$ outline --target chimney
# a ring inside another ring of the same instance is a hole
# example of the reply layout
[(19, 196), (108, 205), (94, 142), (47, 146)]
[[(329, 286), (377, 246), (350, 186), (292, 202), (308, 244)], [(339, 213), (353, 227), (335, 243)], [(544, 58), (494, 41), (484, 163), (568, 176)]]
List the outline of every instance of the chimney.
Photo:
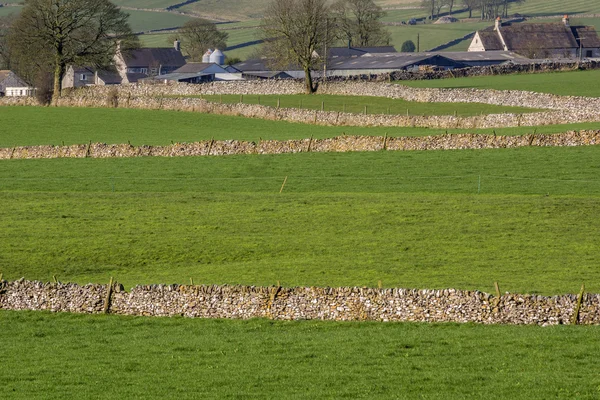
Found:
[(176, 51), (181, 51), (180, 46), (180, 42), (177, 38), (174, 42), (174, 47)]
[(569, 16), (565, 14), (562, 20), (562, 21), (566, 27), (569, 27), (570, 26), (569, 21)]
[(494, 30), (497, 31), (499, 31), (502, 25), (502, 21), (500, 17), (498, 16), (495, 21), (495, 26)]

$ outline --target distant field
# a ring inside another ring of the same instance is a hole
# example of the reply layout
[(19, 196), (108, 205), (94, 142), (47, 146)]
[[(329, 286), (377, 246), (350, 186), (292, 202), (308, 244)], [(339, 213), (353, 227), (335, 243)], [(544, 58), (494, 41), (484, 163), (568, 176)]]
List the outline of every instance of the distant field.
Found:
[(343, 135), (396, 136), (414, 136), (435, 135), (449, 133), (474, 133), (508, 135), (520, 135), (534, 133), (554, 133), (577, 129), (599, 129), (598, 123), (583, 123), (579, 124), (475, 130), (377, 127), (335, 127), (311, 125), (228, 116), (171, 111), (88, 108), (0, 107), (0, 119), (5, 123), (0, 126), (0, 147), (8, 147), (28, 145), (39, 145), (82, 144), (90, 141), (115, 144), (129, 142), (133, 145), (164, 145), (173, 142), (192, 142), (211, 139), (222, 140), (232, 139), (254, 141), (265, 139), (287, 140), (309, 138), (325, 138)]
[(0, 17), (5, 16), (11, 15), (15, 15), (19, 13), (22, 7), (20, 6), (11, 6), (9, 7), (0, 7)]
[(392, 43), (399, 52), (403, 42), (407, 40), (412, 40), (417, 45), (417, 35), (419, 35), (420, 45), (420, 50), (425, 51), (452, 40), (463, 36), (468, 33), (490, 26), (489, 20), (484, 22), (455, 23), (453, 24), (427, 24), (395, 26), (389, 26), (385, 27), (390, 31), (392, 38)]
[(137, 8), (153, 9), (158, 8), (165, 8), (169, 6), (177, 4), (183, 2), (180, 0), (113, 0), (112, 2), (117, 5), (121, 6)]
[(600, 97), (600, 89), (596, 84), (600, 77), (600, 70), (591, 70), (589, 71), (582, 71), (560, 72), (536, 74), (520, 74), (496, 76), (471, 77), (465, 78), (434, 80), (408, 81), (399, 81), (400, 84), (413, 87), (464, 88), (473, 88), (507, 90), (522, 90), (561, 95)]
[(597, 345), (598, 327), (485, 326), (481, 325), (375, 323), (346, 322), (340, 323), (313, 321), (283, 322), (263, 320), (243, 321), (79, 315), (0, 311), (0, 340), (3, 346), (3, 370), (0, 376), (0, 398), (9, 399), (56, 398), (101, 399), (143, 397), (149, 399), (177, 398), (181, 399), (282, 398), (353, 398), (357, 399), (418, 398), (487, 398), (491, 392), (499, 398), (524, 399), (572, 398), (593, 399), (598, 397), (600, 384), (597, 372), (600, 368)]
[(248, 104), (259, 104), (275, 107), (279, 99), (281, 107), (319, 110), (323, 107), (324, 111), (341, 111), (360, 114), (366, 112), (371, 114), (432, 115), (445, 115), (470, 116), (483, 114), (510, 113), (523, 113), (541, 111), (535, 109), (520, 107), (508, 107), (474, 103), (444, 103), (414, 102), (397, 99), (392, 99), (381, 97), (353, 96), (315, 95), (308, 96), (304, 95), (247, 95), (243, 96), (237, 95), (213, 95), (201, 97), (213, 102), (237, 103), (241, 100)]
[(563, 0), (527, 0), (521, 4), (517, 4), (511, 5), (510, 13), (518, 13), (530, 16), (559, 15), (563, 14), (592, 13), (600, 13), (600, 3), (596, 0), (573, 0), (567, 2)]
[[(258, 30), (256, 26), (260, 21), (251, 20), (237, 23), (232, 23), (218, 24), (217, 27), (221, 30), (228, 33), (227, 43), (228, 47), (234, 46), (245, 43), (254, 41), (258, 39)], [(163, 32), (159, 33), (140, 35), (139, 37), (143, 47), (169, 47), (173, 44), (167, 39), (173, 32)], [(227, 50), (224, 54), (228, 57), (237, 57), (245, 60), (251, 53), (257, 49), (258, 45), (253, 45), (232, 50)]]
[(196, 12), (205, 15), (211, 15), (226, 20), (240, 20), (259, 19), (263, 17), (266, 8), (271, 0), (254, 0), (250, 1), (230, 0), (204, 0), (181, 7), (180, 11), (187, 11)]
[[(105, 282), (111, 275), (125, 284), (188, 282), (191, 276), (198, 283), (270, 285), (280, 281), (283, 286), (376, 286), (380, 279), (386, 287), (455, 288), (493, 291), (493, 281), (499, 281), (503, 290), (546, 294), (575, 293), (584, 281), (589, 292), (600, 292), (600, 271), (597, 267), (597, 217), (600, 212), (600, 181), (598, 174), (600, 146), (575, 148), (536, 148), (460, 151), (347, 153), (304, 153), (288, 155), (169, 158), (24, 160), (0, 161), (0, 213), (4, 228), (0, 232), (0, 270), (7, 279), (29, 278), (49, 281), (54, 274), (64, 281)], [(279, 194), (284, 177), (288, 177), (283, 193)]]
[(172, 28), (182, 26), (184, 23), (193, 18), (187, 16), (164, 12), (139, 11), (129, 10), (124, 10), (130, 15), (129, 22), (131, 27), (134, 32), (139, 32), (157, 29)]

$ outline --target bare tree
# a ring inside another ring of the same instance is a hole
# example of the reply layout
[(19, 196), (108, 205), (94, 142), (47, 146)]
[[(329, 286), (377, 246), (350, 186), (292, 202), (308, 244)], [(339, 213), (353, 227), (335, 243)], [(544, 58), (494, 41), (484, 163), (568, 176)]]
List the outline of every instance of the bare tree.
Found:
[(8, 44), (7, 36), (9, 31), (11, 19), (6, 16), (4, 17), (0, 17), (0, 69), (10, 69), (10, 50)]
[(472, 18), (472, 12), (475, 10), (479, 9), (481, 4), (481, 0), (462, 0), (462, 4), (466, 7), (469, 12), (469, 18)]
[(53, 90), (52, 100), (55, 104), (60, 96), (63, 76), (68, 65), (86, 65), (101, 68), (112, 64), (118, 42), (123, 51), (136, 45), (136, 41), (127, 22), (129, 16), (108, 0), (25, 0), (25, 5), (11, 29), (9, 41), (11, 49), (11, 54), (16, 53), (20, 64), (31, 62), (50, 67), (53, 73)]
[(421, 6), (426, 9), (428, 10), (430, 19), (432, 20), (435, 18), (436, 14), (436, 9), (438, 9), (440, 1), (442, 0), (422, 0), (421, 2)]
[(341, 35), (355, 46), (363, 47), (389, 44), (390, 38), (390, 34), (384, 27), (380, 20), (386, 14), (383, 10), (371, 0), (339, 0), (332, 6), (333, 16)]
[(312, 93), (317, 90), (313, 85), (311, 70), (315, 69), (322, 61), (317, 54), (331, 39), (327, 28), (330, 15), (330, 9), (327, 5), (325, 0), (274, 0), (267, 8), (261, 24), (261, 32), (266, 41), (263, 46), (263, 52), (271, 62), (273, 66), (283, 69), (292, 66), (300, 67), (304, 72), (305, 77), (306, 93)]
[(455, 2), (455, 0), (444, 0), (444, 5), (448, 6), (449, 8), (449, 13), (451, 16), (452, 12)]
[(203, 19), (193, 19), (188, 21), (179, 29), (177, 35), (169, 35), (169, 43), (180, 39), (182, 52), (188, 56), (191, 61), (201, 61), (204, 53), (210, 48), (216, 48), (225, 49), (228, 33), (219, 31), (213, 22)]

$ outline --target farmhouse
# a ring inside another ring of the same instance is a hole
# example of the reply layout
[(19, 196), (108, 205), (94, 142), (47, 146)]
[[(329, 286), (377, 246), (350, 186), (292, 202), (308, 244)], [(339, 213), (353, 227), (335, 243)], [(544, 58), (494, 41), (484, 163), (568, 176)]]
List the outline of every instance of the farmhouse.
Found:
[(76, 88), (85, 86), (100, 85), (102, 86), (107, 85), (114, 85), (122, 83), (122, 77), (115, 71), (98, 70), (92, 67), (81, 67), (69, 66), (67, 69), (63, 78), (62, 87), (65, 88)]
[(22, 79), (13, 72), (9, 70), (0, 70), (0, 97), (5, 96), (11, 97), (30, 96), (34, 94), (34, 88), (29, 85)]
[(503, 50), (515, 52), (529, 58), (584, 58), (600, 57), (600, 40), (594, 27), (586, 26), (570, 26), (569, 18), (566, 14), (561, 23), (512, 23), (504, 24), (499, 17), (493, 26), (477, 32), (473, 38), (468, 50), (476, 52), (482, 52)]
[(141, 48), (124, 54), (118, 49), (115, 58), (115, 63), (118, 74), (121, 78), (123, 84), (134, 83), (141, 79), (158, 75), (169, 74), (185, 65), (186, 61), (180, 50), (180, 42), (175, 40), (173, 48)]

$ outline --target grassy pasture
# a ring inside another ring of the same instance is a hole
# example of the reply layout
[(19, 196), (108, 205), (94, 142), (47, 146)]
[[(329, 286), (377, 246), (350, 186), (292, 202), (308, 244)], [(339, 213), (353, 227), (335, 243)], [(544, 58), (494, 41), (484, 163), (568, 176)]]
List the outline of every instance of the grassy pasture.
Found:
[(149, 9), (166, 8), (172, 5), (180, 3), (182, 1), (174, 0), (114, 0), (113, 3), (120, 6), (145, 9)]
[(0, 125), (0, 147), (40, 145), (82, 144), (90, 141), (114, 144), (129, 142), (133, 145), (164, 145), (173, 142), (194, 142), (213, 138), (217, 140), (228, 140), (232, 139), (252, 141), (271, 139), (281, 140), (313, 138), (328, 138), (342, 135), (401, 136), (420, 136), (450, 133), (473, 133), (507, 135), (520, 135), (534, 133), (555, 133), (575, 129), (599, 129), (600, 123), (589, 123), (495, 129), (482, 129), (478, 130), (376, 127), (335, 127), (302, 124), (187, 112), (124, 109), (87, 108), (4, 107), (0, 107), (0, 120), (6, 123)]
[(596, 97), (600, 97), (600, 90), (595, 83), (600, 79), (600, 70), (592, 70), (588, 71), (577, 71), (531, 74), (521, 74), (474, 77), (434, 80), (408, 81), (398, 81), (400, 84), (413, 87), (448, 88), (472, 88), (506, 90), (522, 90), (561, 95), (581, 96)]
[(417, 45), (417, 34), (419, 34), (420, 46), (421, 51), (428, 50), (454, 39), (461, 37), (471, 32), (490, 26), (490, 21), (482, 22), (471, 22), (448, 24), (420, 24), (416, 25), (388, 26), (386, 28), (390, 33), (392, 38), (391, 42), (396, 48), (398, 52), (403, 42), (407, 40), (411, 40)]
[(263, 17), (265, 10), (270, 0), (254, 0), (250, 1), (228, 0), (204, 0), (187, 5), (180, 8), (181, 11), (190, 11), (202, 14), (214, 16), (226, 20), (243, 20), (259, 19)]
[(216, 95), (202, 96), (202, 98), (213, 102), (234, 103), (242, 102), (249, 104), (260, 104), (273, 107), (277, 106), (278, 99), (280, 102), (280, 106), (286, 108), (302, 108), (316, 110), (335, 111), (362, 114), (365, 110), (369, 114), (434, 115), (446, 115), (471, 116), (483, 114), (502, 113), (522, 113), (542, 111), (535, 109), (520, 107), (508, 107), (474, 103), (447, 103), (413, 102), (400, 99), (392, 99), (383, 97), (322, 95), (315, 94), (310, 96), (302, 95), (243, 95)]
[(6, 6), (4, 7), (0, 7), (0, 17), (10, 16), (14, 16), (20, 13), (22, 6)]
[(184, 23), (193, 18), (183, 15), (164, 12), (143, 11), (133, 10), (125, 10), (129, 15), (129, 23), (133, 32), (139, 32), (157, 29), (172, 28), (182, 26)]
[(520, 4), (515, 4), (510, 6), (510, 14), (518, 13), (530, 16), (560, 15), (567, 14), (571, 15), (576, 14), (585, 14), (600, 13), (600, 3), (595, 0), (574, 0), (567, 2), (560, 0), (528, 0)]
[(100, 399), (109, 398), (241, 398), (328, 398), (483, 398), (492, 393), (499, 398), (524, 399), (562, 398), (594, 399), (600, 394), (599, 362), (597, 343), (598, 327), (479, 326), (475, 325), (435, 324), (295, 322), (215, 320), (79, 315), (0, 311), (0, 340), (3, 345), (3, 370), (0, 376), (0, 397), (5, 399), (56, 398)]
[[(1, 243), (0, 270), (9, 279), (25, 278), (47, 280), (56, 274), (62, 281), (104, 282), (112, 275), (129, 287), (137, 283), (187, 282), (191, 276), (196, 282), (269, 285), (279, 280), (283, 285), (374, 286), (380, 279), (385, 286), (480, 289), (492, 292), (493, 282), (500, 281), (503, 290), (549, 294), (575, 292), (584, 281), (590, 291), (600, 291), (596, 252), (598, 236), (596, 220), (600, 210), (599, 147), (578, 148), (527, 148), (508, 150), (303, 154), (274, 156), (234, 156), (226, 157), (54, 160), (16, 160), (0, 162)], [(278, 193), (286, 175), (287, 181), (283, 194)]]

